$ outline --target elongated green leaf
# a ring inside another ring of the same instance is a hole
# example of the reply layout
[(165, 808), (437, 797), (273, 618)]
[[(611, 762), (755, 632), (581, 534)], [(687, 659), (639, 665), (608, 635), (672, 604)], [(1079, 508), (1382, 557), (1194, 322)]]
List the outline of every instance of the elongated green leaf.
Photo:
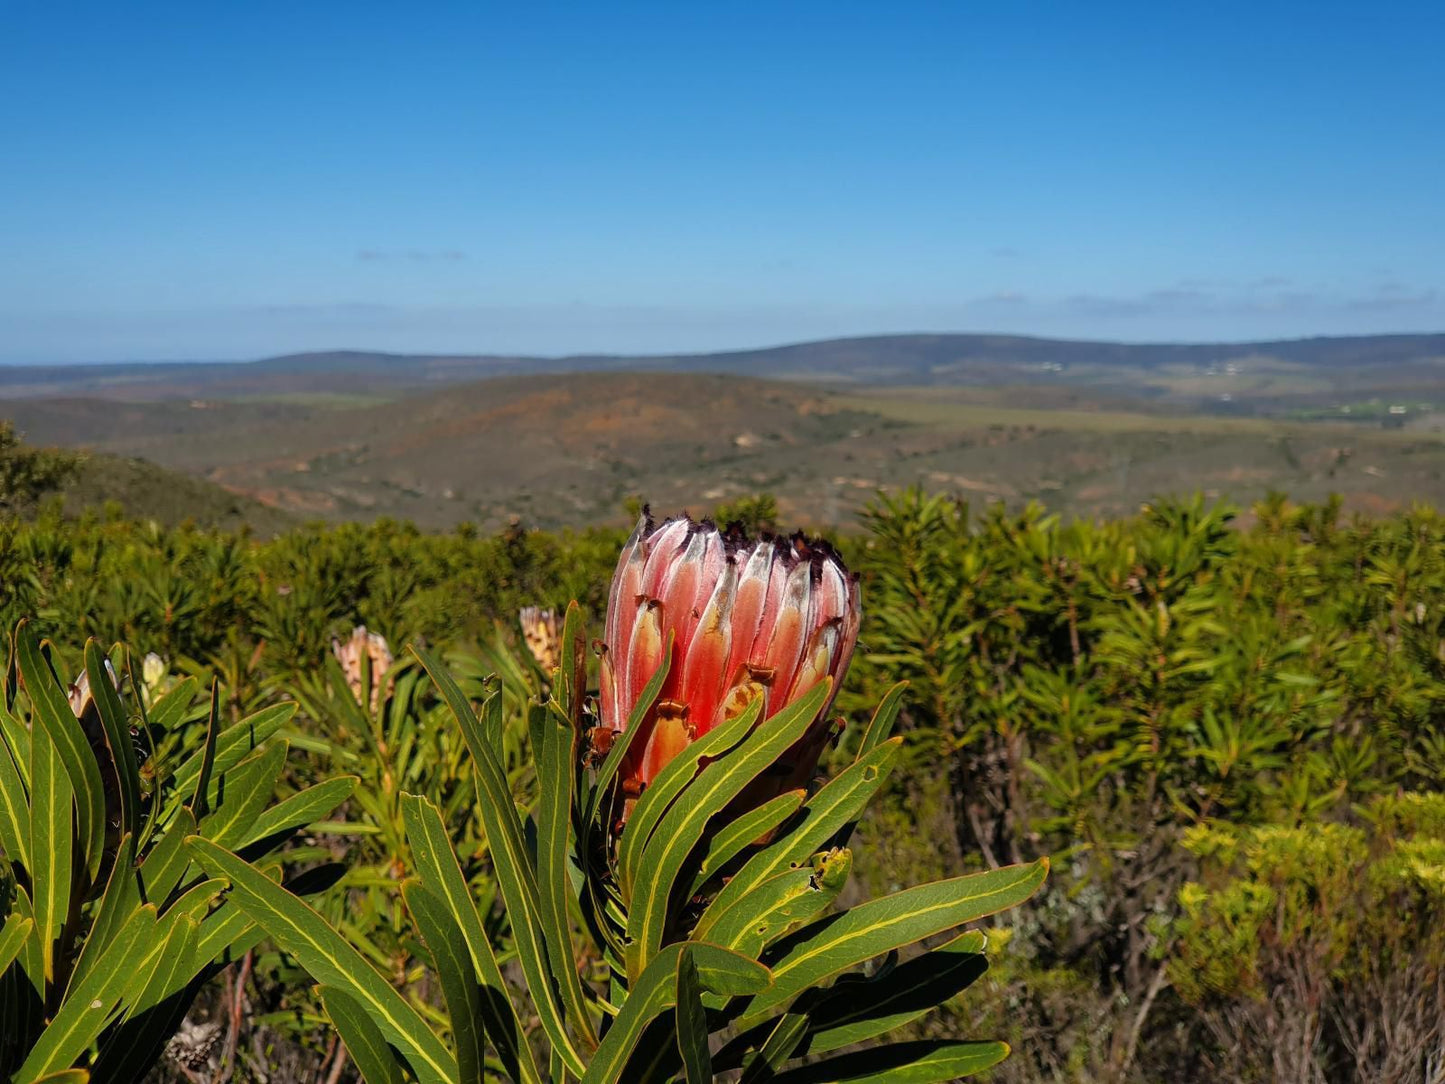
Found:
[(737, 996), (762, 991), (770, 980), (767, 968), (738, 954), (711, 945), (690, 942), (670, 944), (654, 957), (646, 970), (634, 985), (582, 1077), (581, 1084), (612, 1084), (619, 1079), (648, 1023), (676, 1004), (678, 962), (684, 948), (692, 955), (701, 987), (712, 992)]
[(554, 689), (558, 691), (557, 699), (574, 733), (581, 724), (583, 699), (586, 686), (586, 634), (579, 605), (574, 599), (566, 609), (559, 642), (559, 665)]
[(13, 1084), (32, 1084), (46, 1074), (71, 1066), (94, 1040), (114, 1015), (128, 986), (135, 978), (134, 967), (150, 958), (156, 923), (155, 909), (149, 906), (134, 913), (116, 936), (110, 953), (102, 964), (93, 968), (83, 981), (70, 989), (62, 1005), (46, 1027), (18, 1072), (12, 1078)]
[(43, 970), (44, 963), (40, 931), (36, 922), (32, 901), (24, 886), (16, 885), (11, 917), (31, 921), (31, 935), (22, 943), (18, 958), (19, 962), (37, 996), (43, 1000), (46, 993), (46, 985)]
[(25, 786), (29, 787), (28, 767), (30, 760), (29, 742), (30, 730), (27, 724), (15, 716), (7, 709), (0, 708), (0, 731), (10, 751)]
[(224, 879), (212, 878), (198, 882), (179, 895), (165, 909), (162, 919), (163, 926), (182, 915), (188, 916), (198, 922), (210, 912), (212, 904), (230, 887)]
[(216, 771), (215, 763), (220, 730), (219, 693), (219, 681), (213, 678), (212, 685), (206, 739), (200, 754), (201, 760), (196, 779), (196, 788), (189, 806), (199, 822), (204, 821), (210, 809), (210, 784), (212, 776)]
[[(808, 1025), (808, 1016), (798, 1013), (787, 1013), (768, 1025), (764, 1025), (754, 1031), (770, 1029), (762, 1046), (747, 1063), (738, 1084), (764, 1084), (773, 1080), (778, 1070), (791, 1056), (807, 1033)], [(727, 1054), (727, 1047), (719, 1055)]]
[(72, 877), (73, 846), (72, 823), (72, 786), (63, 766), (60, 755), (48, 730), (37, 727), (32, 734), (31, 747), (31, 834), (30, 849), (36, 926), (43, 952), (43, 973), (48, 984), (54, 977), (56, 945), (68, 915)]
[(746, 787), (800, 739), (824, 705), (832, 682), (825, 678), (810, 692), (760, 725), (729, 753), (709, 762), (687, 789), (685, 797), (673, 805), (661, 818), (653, 840), (645, 848), (628, 919), (629, 974), (637, 975), (660, 947), (670, 899), (680, 868), (704, 836), (707, 823), (743, 792)]
[(289, 750), (289, 744), (281, 739), (247, 758), (225, 773), (213, 811), (199, 822), (197, 832), (221, 846), (229, 848), (237, 845), (245, 839), (256, 819), (273, 796)]
[(452, 918), (447, 906), (417, 881), (407, 881), (402, 886), (403, 897), (433, 961), (451, 1022), (460, 1084), (482, 1084), (485, 1064), (485, 1044), (482, 1020), (483, 1002), (468, 948), (459, 926)]
[(193, 677), (186, 677), (156, 699), (147, 714), (150, 725), (159, 731), (168, 732), (184, 721), (194, 710), (193, 703), (200, 687), (199, 681)]
[(359, 782), (358, 776), (341, 776), (313, 785), (293, 794), (262, 812), (253, 822), (245, 840), (246, 844), (255, 843), (291, 829), (308, 826), (332, 811), (351, 796)]
[(455, 1080), (456, 1061), (412, 1006), (337, 933), (318, 913), (233, 854), (200, 837), (194, 835), (186, 841), (194, 860), (215, 876), (223, 876), (233, 884), (231, 899), (261, 927), (279, 947), (292, 954), (320, 984), (337, 987), (354, 997), (393, 1045), (400, 1051), (422, 1084), (448, 1084)]
[(834, 900), (846, 882), (851, 868), (851, 853), (843, 850), (820, 857), (814, 865), (784, 872), (762, 883), (719, 917), (708, 936), (711, 941), (750, 956), (757, 956), (766, 945), (783, 936), (789, 928), (814, 917)]
[[(802, 1028), (789, 1045), (783, 1059), (797, 1055), (820, 1054), (869, 1041), (930, 1013), (978, 979), (986, 971), (985, 936), (981, 931), (968, 931), (939, 947), (874, 976), (845, 975), (830, 987), (815, 987), (805, 992), (794, 1004), (789, 1013), (775, 1021), (766, 1021), (733, 1038), (718, 1054), (714, 1063), (723, 1071), (747, 1063), (747, 1052), (762, 1041), (766, 1050), (784, 1021), (794, 1019), (802, 1022)], [(779, 1069), (783, 1060), (773, 1060), (771, 1069)]]
[(568, 843), (575, 779), (574, 730), (545, 711), (541, 723), (543, 739), (538, 754), (539, 797), (537, 807), (537, 841), (539, 917), (562, 1000), (571, 1019), (577, 1024), (589, 1045), (595, 1044), (596, 1038), (578, 973), (568, 914), (567, 895), (570, 884), (568, 869)]
[(804, 863), (848, 823), (857, 818), (886, 779), (899, 753), (901, 739), (890, 739), (857, 760), (825, 785), (805, 803), (802, 815), (789, 831), (748, 860), (711, 903), (696, 926), (694, 936), (706, 939), (714, 922), (740, 899), (763, 881)]
[(908, 686), (908, 681), (901, 681), (889, 689), (877, 706), (858, 748), (856, 759), (862, 759), (890, 737), (902, 705), (903, 696)]
[(198, 963), (213, 964), (229, 953), (229, 958), (233, 960), (243, 955), (246, 949), (261, 939), (263, 933), (258, 925), (252, 921), (248, 913), (228, 897), (212, 912), (201, 921), (198, 941), (194, 955)]
[(357, 1000), (337, 987), (321, 986), (319, 992), (325, 1009), (358, 1069), (365, 1084), (405, 1084), (405, 1075), (391, 1047)]
[[(412, 648), (452, 711), (473, 756), (479, 799), (479, 812), (490, 844), (495, 870), (517, 945), (517, 954), (543, 1028), (554, 1049), (563, 1058), (572, 1074), (580, 1076), (586, 1067), (569, 1034), (555, 988), (540, 923), (538, 889), (524, 843), (520, 822), (503, 770), (491, 745), (483, 738), (483, 728), (465, 697), (450, 675), (428, 651), (414, 644)], [(484, 708), (490, 720), (488, 727), (500, 731), (502, 707), (501, 692), (491, 694)], [(592, 1028), (590, 1019), (575, 1022), (586, 1033)]]
[(689, 890), (690, 897), (701, 891), (710, 879), (747, 848), (757, 843), (794, 814), (806, 798), (806, 790), (800, 789), (781, 794), (742, 815), (716, 831), (708, 842), (707, 852)]
[(747, 1006), (738, 1025), (746, 1028), (771, 1010), (829, 977), (898, 948), (1021, 903), (1036, 891), (1047, 873), (1047, 858), (1034, 862), (917, 886), (861, 905), (811, 924), (783, 943), (772, 961), (773, 981), (770, 988)]
[(183, 988), (194, 978), (194, 950), (199, 937), (199, 923), (188, 914), (177, 914), (174, 921), (164, 924), (163, 940), (139, 995), (130, 999), (123, 1018), (129, 1019), (154, 1007)]
[(114, 937), (139, 909), (142, 903), (133, 868), (133, 843), (131, 835), (124, 835), (119, 843), (117, 854), (90, 929), (89, 936), (85, 938), (80, 955), (71, 971), (69, 984), (72, 988), (82, 981), (92, 966), (101, 960)]
[(106, 664), (106, 659), (97, 642), (91, 638), (85, 646), (85, 661), (89, 687), (103, 730), (118, 788), (120, 830), (138, 836), (140, 825), (139, 771), (125, 711)]
[(983, 951), (985, 936), (981, 931), (969, 931), (940, 947), (901, 964), (885, 974), (859, 981), (839, 980), (808, 1012), (809, 1034), (799, 1053), (821, 1054), (870, 1040), (929, 1014), (982, 976), (988, 967)]
[[(103, 787), (99, 767), (82, 728), (71, 709), (67, 696), (32, 634), (23, 624), (16, 634), (19, 670), (33, 707), (32, 737), (43, 729), (69, 781), (67, 803), (73, 799), (76, 812), (76, 824), (81, 846), (80, 860), (92, 882), (98, 877), (104, 850), (105, 818)], [(37, 755), (32, 747), (32, 780)], [(35, 845), (35, 827), (32, 823), (32, 853)], [(49, 798), (59, 799), (58, 793), (52, 790)], [(47, 830), (57, 822), (47, 822)], [(38, 783), (33, 783), (33, 790), (39, 789)]]
[(522, 1028), (492, 947), (438, 810), (427, 798), (403, 794), (401, 804), (406, 831), (417, 871), (428, 890), (446, 903), (466, 942), (483, 988), (483, 1016), (488, 1033), (509, 1076), (526, 1084), (540, 1084), (541, 1077), (529, 1046), (522, 1037)]
[(10, 856), (28, 869), (30, 865), (29, 853), (30, 831), (30, 801), (20, 770), (4, 733), (0, 731), (0, 852)]
[(723, 755), (738, 745), (753, 731), (763, 705), (760, 697), (756, 699), (734, 719), (725, 722), (675, 755), (650, 783), (629, 814), (618, 852), (618, 878), (625, 898), (630, 902), (646, 846), (660, 823), (678, 797), (696, 778), (703, 763)]
[(12, 911), (0, 931), (0, 975), (2, 975), (14, 960), (19, 956), (34, 928), (34, 920)]
[(91, 1080), (90, 1073), (83, 1069), (68, 1069), (45, 1075), (37, 1080), (35, 1084), (86, 1084)]
[(196, 831), (196, 821), (190, 809), (181, 806), (163, 836), (141, 863), (140, 878), (145, 897), (150, 903), (162, 904), (179, 884), (189, 865), (189, 857), (184, 840)]
[[(263, 709), (223, 730), (216, 736), (212, 773), (225, 773), (275, 734), (289, 722), (296, 712), (297, 704), (288, 702)], [(199, 781), (206, 754), (204, 747), (190, 757), (177, 768), (172, 778), (175, 789), (182, 794), (191, 791)]]
[(678, 956), (676, 1002), (677, 1044), (685, 1070), (687, 1084), (713, 1084), (713, 1071), (709, 1049), (707, 1018), (702, 1002), (701, 980), (691, 952), (685, 948)]
[(1008, 1044), (1000, 1042), (916, 1041), (890, 1045), (856, 1053), (840, 1055), (781, 1073), (773, 1078), (776, 1084), (940, 1084), (972, 1075), (990, 1068), (1006, 1058), (1009, 1052)]

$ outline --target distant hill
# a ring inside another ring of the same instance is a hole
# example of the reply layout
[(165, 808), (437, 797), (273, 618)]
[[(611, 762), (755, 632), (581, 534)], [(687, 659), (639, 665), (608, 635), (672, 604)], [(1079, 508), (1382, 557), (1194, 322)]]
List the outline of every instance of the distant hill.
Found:
[(105, 515), (113, 508), (129, 519), (152, 520), (169, 527), (188, 522), (203, 528), (235, 530), (245, 527), (266, 538), (301, 522), (297, 516), (216, 484), (139, 459), (91, 452), (84, 457), (72, 478), (28, 508), (16, 509), (22, 515), (34, 515), (41, 504), (59, 498), (65, 516), (77, 517), (87, 513)]
[[(777, 495), (786, 522), (828, 527), (844, 524), (878, 491), (916, 484), (981, 504), (1041, 502), (1054, 511), (1094, 516), (1128, 514), (1152, 496), (1197, 490), (1247, 503), (1277, 489), (1305, 501), (1340, 492), (1349, 508), (1383, 512), (1421, 499), (1445, 506), (1445, 424), (1441, 414), (1412, 406), (1398, 416), (1389, 407), (1295, 418), (1233, 417), (1149, 398), (1107, 395), (1082, 385), (900, 386), (782, 382), (735, 375), (653, 371), (501, 376), (375, 401), (361, 394), (123, 401), (92, 397), (14, 400), (0, 407), (33, 444), (81, 445), (109, 455), (140, 457), (194, 477), (198, 490), (188, 493), (167, 473), (106, 480), (84, 494), (89, 504), (130, 488), (146, 498), (132, 504), (159, 518), (180, 518), (191, 505), (260, 524), (256, 501), (283, 517), (340, 520), (394, 516), (441, 529), (466, 520), (490, 529), (514, 519), (545, 528), (621, 522), (628, 498), (647, 498), (660, 510), (706, 512), (716, 504), (763, 491)], [(1188, 378), (1242, 389), (1256, 376), (1220, 371)]]
[(1262, 342), (1210, 344), (1133, 344), (971, 334), (907, 334), (840, 339), (720, 353), (663, 355), (580, 355), (563, 357), (403, 355), (360, 351), (342, 351), (289, 355), (247, 362), (127, 363), (101, 365), (0, 367), (0, 398), (100, 397), (125, 400), (168, 398), (393, 397), (486, 378), (568, 372), (649, 371), (732, 374), (804, 381), (887, 385), (1002, 386), (1045, 381), (1130, 390), (1138, 394), (1188, 397), (1211, 389), (1178, 388), (1179, 382), (1219, 375), (1231, 364), (1297, 393), (1301, 380), (1312, 380), (1328, 390), (1427, 385), (1439, 378), (1445, 363), (1445, 334), (1328, 337)]

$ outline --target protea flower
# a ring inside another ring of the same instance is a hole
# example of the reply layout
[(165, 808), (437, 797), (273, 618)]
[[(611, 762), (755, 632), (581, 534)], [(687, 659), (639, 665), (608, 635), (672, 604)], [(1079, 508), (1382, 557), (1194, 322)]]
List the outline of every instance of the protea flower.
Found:
[(395, 677), (389, 678), (383, 691), (380, 682), (395, 661), (385, 638), (381, 634), (370, 632), (365, 625), (356, 625), (348, 641), (332, 638), (332, 651), (340, 664), (350, 689), (357, 702), (361, 703), (363, 695), (363, 662), (369, 663), (371, 686), (369, 707), (375, 711), (383, 698), (394, 693)]
[[(746, 708), (755, 697), (763, 700), (760, 720), (770, 717), (830, 676), (835, 694), (856, 644), (860, 615), (858, 584), (830, 545), (803, 537), (750, 539), (739, 530), (719, 531), (713, 524), (680, 517), (656, 526), (646, 513), (623, 550), (610, 589), (601, 672), (601, 719), (604, 733), (623, 731), (644, 687), (661, 664), (670, 632), (675, 637), (671, 670), (655, 705), (643, 720), (622, 775), (624, 792), (635, 797), (681, 749)], [(831, 731), (828, 721), (831, 695), (807, 734), (771, 773), (779, 792), (807, 783)]]
[(549, 674), (561, 664), (561, 621), (555, 611), (534, 606), (521, 607), (519, 618), (524, 642), (544, 673)]

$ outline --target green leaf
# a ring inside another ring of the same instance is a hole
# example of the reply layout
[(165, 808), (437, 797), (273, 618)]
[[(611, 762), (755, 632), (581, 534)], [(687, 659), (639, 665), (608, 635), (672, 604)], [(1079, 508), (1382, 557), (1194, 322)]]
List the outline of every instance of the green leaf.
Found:
[(357, 1000), (336, 987), (322, 986), (318, 988), (325, 1009), (362, 1077), (364, 1084), (405, 1084), (405, 1076), (393, 1050)]
[(969, 931), (936, 949), (913, 958), (880, 975), (860, 980), (845, 975), (808, 1007), (809, 1035), (799, 1054), (820, 1054), (871, 1040), (930, 1013), (976, 981), (987, 970), (988, 960), (983, 954), (985, 935), (979, 931)]
[[(464, 694), (434, 656), (416, 644), (411, 646), (457, 720), (473, 758), (478, 789), (479, 811), (491, 850), (495, 871), (512, 927), (519, 961), (545, 1034), (572, 1074), (580, 1076), (586, 1067), (569, 1034), (555, 990), (544, 937), (540, 927), (538, 888), (523, 839), (521, 826), (506, 778), (492, 746), (483, 738), (482, 727)], [(501, 729), (502, 701), (500, 692), (490, 695), (484, 708), (488, 718), (487, 728)], [(591, 1032), (591, 1020), (575, 1021), (584, 1032)]]
[(776, 1084), (940, 1084), (975, 1074), (996, 1065), (1008, 1056), (1009, 1046), (1002, 1042), (931, 1041), (925, 1040), (889, 1045), (860, 1052), (841, 1055), (780, 1073), (773, 1079)]
[(589, 1045), (596, 1040), (578, 973), (568, 914), (567, 895), (570, 883), (568, 868), (568, 839), (575, 778), (574, 730), (544, 710), (540, 723), (543, 740), (537, 754), (539, 794), (537, 810), (537, 841), (539, 918), (563, 1003), (574, 1022), (578, 1023)]
[[(216, 773), (225, 773), (276, 733), (289, 722), (296, 712), (297, 704), (289, 702), (265, 708), (221, 731), (216, 738), (212, 771)], [(206, 755), (204, 748), (191, 755), (173, 774), (172, 783), (177, 792), (182, 793), (192, 790), (198, 782)]]
[(772, 963), (773, 981), (770, 988), (747, 1006), (738, 1025), (745, 1028), (761, 1019), (767, 1012), (834, 975), (896, 949), (1023, 902), (1040, 886), (1048, 870), (1047, 858), (1031, 863), (925, 884), (858, 905), (850, 910), (813, 923), (783, 943)]
[(140, 870), (141, 884), (147, 900), (159, 905), (163, 903), (180, 882), (189, 866), (189, 857), (184, 844), (186, 838), (196, 832), (196, 821), (190, 809), (183, 806), (177, 810), (176, 815), (160, 840), (142, 862)]
[[(771, 1028), (763, 1045), (747, 1062), (738, 1084), (764, 1084), (773, 1080), (777, 1071), (791, 1056), (807, 1033), (808, 1019), (804, 1014), (788, 1012), (769, 1025), (764, 1025), (747, 1034)], [(720, 1054), (720, 1059), (729, 1051), (726, 1047)]]
[(428, 799), (403, 793), (401, 803), (407, 838), (412, 850), (415, 867), (428, 891), (446, 903), (466, 942), (483, 987), (483, 1013), (486, 1028), (509, 1076), (529, 1084), (540, 1084), (541, 1077), (523, 1033), (505, 981), (440, 814)]
[(86, 642), (85, 661), (89, 687), (103, 730), (118, 785), (120, 831), (138, 837), (141, 811), (139, 770), (126, 714), (106, 664), (105, 657), (96, 641), (92, 639)]
[(335, 809), (351, 796), (359, 782), (359, 777), (347, 775), (330, 779), (303, 789), (263, 811), (253, 822), (244, 842), (249, 845), (290, 830), (310, 825)]
[[(684, 797), (667, 810), (659, 822), (653, 839), (645, 848), (628, 916), (629, 974), (637, 975), (660, 947), (673, 886), (684, 862), (704, 837), (708, 822), (743, 792), (745, 788), (799, 740), (817, 716), (827, 698), (832, 683), (826, 678), (799, 700), (763, 722), (735, 748), (707, 764), (687, 788)], [(705, 744), (706, 738), (693, 745)]]
[(231, 898), (280, 947), (294, 956), (319, 983), (336, 987), (353, 996), (402, 1055), (423, 1084), (448, 1084), (455, 1080), (455, 1060), (413, 1007), (317, 913), (243, 860), (197, 835), (186, 840), (193, 859), (215, 876), (224, 876), (233, 886)]
[(212, 685), (206, 739), (200, 752), (201, 760), (196, 779), (196, 788), (189, 807), (199, 822), (204, 821), (209, 810), (210, 780), (216, 769), (215, 765), (220, 725), (219, 702), (219, 681), (213, 678)]
[(783, 872), (757, 886), (718, 918), (707, 935), (710, 941), (756, 958), (764, 947), (784, 935), (790, 927), (812, 918), (834, 901), (846, 882), (851, 868), (851, 853), (843, 850), (819, 858), (817, 865)]
[(645, 848), (662, 819), (677, 798), (696, 778), (704, 761), (721, 756), (742, 742), (754, 728), (762, 708), (762, 698), (756, 698), (740, 714), (687, 746), (669, 761), (647, 787), (630, 812), (618, 851), (618, 877), (624, 896), (630, 903)]
[(766, 987), (769, 977), (767, 968), (738, 954), (707, 944), (689, 942), (670, 944), (655, 957), (632, 988), (581, 1079), (581, 1084), (612, 1084), (619, 1079), (648, 1023), (662, 1013), (673, 1007), (676, 1001), (678, 961), (685, 947), (693, 959), (702, 988), (717, 993), (737, 996), (758, 992)]
[(221, 846), (229, 848), (239, 845), (247, 836), (253, 824), (272, 797), (284, 766), (289, 746), (283, 739), (274, 743), (241, 762), (225, 773), (217, 794), (217, 801), (211, 813), (199, 822), (197, 832)]
[(35, 921), (35, 914), (32, 902), (24, 886), (16, 886), (14, 903), (11, 914), (11, 918), (18, 916), (31, 922), (31, 934), (23, 943), (18, 957), (21, 967), (38, 997), (44, 998), (46, 991), (46, 984), (43, 972), (43, 955), (40, 933)]
[(706, 939), (714, 922), (760, 883), (789, 869), (799, 867), (858, 816), (885, 781), (899, 754), (901, 737), (888, 740), (861, 757), (825, 785), (805, 803), (802, 815), (789, 831), (748, 860), (711, 903), (696, 925), (694, 936)]
[(879, 703), (864, 733), (855, 758), (860, 760), (880, 745), (890, 737), (902, 705), (903, 696), (909, 683), (901, 680), (887, 692)]
[(169, 732), (182, 722), (192, 710), (192, 705), (200, 686), (198, 680), (193, 677), (186, 677), (156, 700), (148, 713), (148, 719), (151, 726), (163, 732)]
[(129, 1019), (157, 1005), (183, 988), (191, 982), (200, 968), (194, 958), (194, 952), (199, 936), (199, 922), (188, 914), (180, 913), (168, 924), (163, 921), (164, 939), (143, 987), (138, 995), (130, 1000), (124, 1018)]
[(37, 1080), (35, 1084), (88, 1084), (91, 1078), (89, 1072), (83, 1069), (67, 1069), (45, 1075)]
[(73, 844), (72, 787), (55, 744), (48, 730), (37, 727), (32, 733), (31, 748), (31, 880), (36, 923), (43, 954), (43, 973), (47, 984), (55, 977), (55, 952), (69, 909), (72, 878)]
[(678, 1050), (684, 1065), (687, 1084), (712, 1084), (713, 1072), (709, 1048), (706, 1013), (702, 1003), (701, 979), (691, 952), (684, 948), (678, 958), (676, 977), (676, 1017)]
[(30, 801), (19, 767), (11, 751), (8, 738), (0, 731), (0, 851), (29, 869), (31, 865), (29, 856), (30, 826)]
[(0, 931), (0, 975), (3, 975), (13, 961), (19, 956), (34, 928), (34, 920), (12, 911)]
[(133, 913), (117, 935), (105, 960), (93, 968), (85, 978), (67, 991), (67, 996), (36, 1042), (22, 1066), (12, 1079), (12, 1084), (32, 1084), (46, 1074), (68, 1067), (79, 1058), (114, 1016), (128, 984), (134, 981), (136, 967), (151, 956), (156, 922), (155, 907), (148, 906)]
[(806, 790), (799, 789), (786, 792), (741, 815), (715, 832), (708, 841), (707, 851), (689, 891), (689, 896), (695, 895), (704, 888), (708, 881), (736, 857), (775, 829), (796, 812), (806, 797)]
[[(83, 729), (71, 709), (66, 693), (28, 628), (23, 624), (16, 633), (19, 671), (33, 706), (32, 746), (35, 734), (43, 730), (69, 781), (65, 801), (68, 806), (73, 797), (76, 812), (76, 823), (81, 845), (81, 860), (92, 883), (98, 878), (104, 850), (105, 812), (103, 786), (99, 768)], [(35, 777), (36, 752), (32, 748), (32, 781)], [(52, 788), (48, 800), (59, 800), (60, 794)], [(34, 850), (36, 825), (32, 824), (32, 854)], [(67, 808), (65, 835), (69, 835), (69, 812)], [(45, 831), (58, 822), (46, 821)], [(55, 806), (50, 804), (50, 815), (55, 817)]]
[(402, 883), (402, 895), (434, 963), (452, 1027), (460, 1084), (482, 1084), (485, 1065), (485, 1044), (482, 1021), (483, 1001), (465, 939), (445, 904), (415, 880)]
[(766, 1021), (735, 1037), (717, 1054), (716, 1063), (722, 1070), (756, 1063), (747, 1059), (748, 1052), (767, 1035), (764, 1051), (776, 1042), (777, 1030), (788, 1020), (801, 1020), (803, 1029), (794, 1037), (783, 1058), (769, 1063), (776, 1070), (788, 1056), (824, 1053), (868, 1041), (932, 1012), (974, 982), (986, 971), (985, 936), (981, 931), (968, 931), (939, 947), (872, 976), (845, 975), (830, 987), (816, 987), (805, 992), (794, 1004), (789, 1013), (775, 1021)]
[(91, 967), (102, 958), (111, 941), (123, 926), (139, 909), (142, 903), (132, 865), (133, 845), (132, 836), (122, 836), (111, 872), (78, 959), (71, 972), (69, 982), (72, 987), (81, 981)]

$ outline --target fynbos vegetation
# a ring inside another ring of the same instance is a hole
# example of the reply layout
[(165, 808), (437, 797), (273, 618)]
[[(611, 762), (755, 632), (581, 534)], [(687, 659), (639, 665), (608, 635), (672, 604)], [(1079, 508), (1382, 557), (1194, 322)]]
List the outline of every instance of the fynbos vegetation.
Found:
[[(0, 760), (7, 915), (0, 936), (4, 1071), (17, 1079), (168, 1080), (950, 1080), (987, 1067), (993, 1080), (1438, 1080), (1445, 1061), (1445, 725), (1445, 520), (1428, 508), (1376, 520), (1270, 499), (1238, 530), (1227, 507), (1164, 501), (1123, 522), (1066, 524), (1035, 509), (974, 515), (954, 500), (912, 491), (876, 501), (840, 553), (804, 540), (762, 542), (681, 520), (637, 532), (424, 534), (397, 523), (298, 529), (273, 540), (118, 520), (0, 519), (0, 619), (14, 629)], [(763, 499), (736, 513), (754, 531), (776, 517)]]

